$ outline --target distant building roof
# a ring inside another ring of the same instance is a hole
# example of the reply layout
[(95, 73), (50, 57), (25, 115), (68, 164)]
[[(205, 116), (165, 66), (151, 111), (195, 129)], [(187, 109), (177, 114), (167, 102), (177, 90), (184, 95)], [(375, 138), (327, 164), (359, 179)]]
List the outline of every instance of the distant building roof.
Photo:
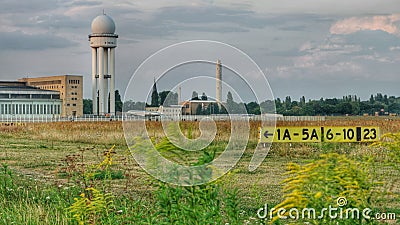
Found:
[(22, 87), (26, 86), (26, 82), (12, 81), (0, 81), (0, 87)]
[(57, 91), (44, 90), (36, 87), (26, 85), (26, 82), (8, 81), (0, 81), (0, 93), (8, 93), (12, 94), (16, 93), (20, 93), (24, 92), (24, 94), (59, 94), (59, 92)]
[(57, 75), (51, 76), (33, 77), (26, 77), (18, 79), (18, 82), (29, 82), (41, 80), (45, 79), (48, 80), (58, 80), (63, 79), (67, 77), (68, 78), (79, 77), (83, 78), (83, 76), (82, 75), (72, 74), (67, 74), (63, 75)]

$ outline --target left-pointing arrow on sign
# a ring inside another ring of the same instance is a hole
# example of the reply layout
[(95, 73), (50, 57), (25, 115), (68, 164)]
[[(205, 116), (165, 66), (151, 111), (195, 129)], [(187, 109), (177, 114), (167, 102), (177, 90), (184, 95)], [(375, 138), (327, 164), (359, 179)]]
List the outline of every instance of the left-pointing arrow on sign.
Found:
[(267, 139), (269, 136), (273, 136), (273, 133), (269, 133), (268, 131), (269, 130), (265, 131), (264, 135)]

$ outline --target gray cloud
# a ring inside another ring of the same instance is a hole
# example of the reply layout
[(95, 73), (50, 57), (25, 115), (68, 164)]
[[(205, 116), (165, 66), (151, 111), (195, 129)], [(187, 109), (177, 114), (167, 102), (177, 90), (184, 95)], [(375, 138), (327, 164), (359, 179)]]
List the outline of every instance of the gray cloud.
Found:
[(76, 0), (74, 1), (65, 3), (71, 6), (97, 6), (102, 4), (102, 2), (100, 1), (83, 0)]
[(224, 8), (213, 6), (192, 7), (188, 6), (184, 7), (169, 7), (161, 8), (155, 15), (155, 19), (158, 20), (174, 21), (182, 23), (201, 23), (205, 24), (218, 22), (221, 23), (225, 22), (228, 23), (232, 23), (248, 27), (260, 28), (265, 26), (263, 18), (257, 17), (253, 11), (249, 10), (243, 10)]
[(42, 14), (40, 15), (32, 16), (28, 18), (20, 18), (15, 21), (15, 25), (22, 29), (27, 28), (37, 28), (51, 31), (52, 30), (61, 30), (76, 29), (80, 29), (85, 28), (90, 29), (90, 21), (83, 21), (82, 19), (58, 14)]
[(124, 22), (118, 24), (118, 31), (122, 34), (126, 33), (126, 35), (135, 35), (136, 38), (163, 37), (174, 35), (179, 31), (191, 31), (200, 32), (223, 33), (246, 32), (251, 28), (261, 28), (265, 26), (265, 20), (262, 18), (257, 16), (254, 12), (246, 10), (242, 10), (224, 9), (217, 7), (204, 6), (200, 7), (185, 7), (167, 7), (159, 9), (152, 15), (150, 19), (142, 19), (134, 18), (128, 19)]
[(61, 37), (56, 36), (52, 35), (39, 34), (31, 35), (25, 34), (21, 32), (0, 32), (0, 49), (3, 50), (44, 50), (54, 48), (68, 48), (76, 45), (77, 44)]
[(365, 31), (360, 31), (347, 35), (342, 36), (344, 37), (347, 43), (352, 44), (356, 44), (360, 45), (364, 48), (366, 49), (371, 48), (375, 50), (375, 51), (384, 52), (388, 52), (392, 46), (396, 46), (400, 45), (400, 39), (399, 37), (380, 30), (373, 31), (369, 30), (363, 30)]
[(7, 0), (0, 0), (0, 13), (4, 14), (5, 12), (6, 14), (13, 13), (26, 13), (30, 14), (34, 13), (43, 12), (54, 9), (58, 7), (62, 1), (58, 1), (38, 0), (23, 1)]

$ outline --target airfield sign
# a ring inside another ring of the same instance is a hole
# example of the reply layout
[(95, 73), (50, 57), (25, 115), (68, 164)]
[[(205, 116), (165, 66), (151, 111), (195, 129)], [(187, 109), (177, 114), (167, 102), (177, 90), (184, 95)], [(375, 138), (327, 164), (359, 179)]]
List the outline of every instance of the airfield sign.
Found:
[(351, 126), (342, 127), (324, 126), (316, 127), (318, 126), (312, 126), (310, 127), (264, 127), (260, 129), (260, 134), (259, 141), (263, 143), (270, 142), (304, 142), (308, 143), (325, 142), (371, 142), (379, 140), (379, 127), (375, 127)]

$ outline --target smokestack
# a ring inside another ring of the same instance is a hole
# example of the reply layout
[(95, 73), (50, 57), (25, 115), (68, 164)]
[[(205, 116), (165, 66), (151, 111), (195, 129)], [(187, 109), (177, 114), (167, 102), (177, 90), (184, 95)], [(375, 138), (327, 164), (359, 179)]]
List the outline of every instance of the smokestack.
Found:
[(220, 60), (218, 59), (216, 63), (216, 100), (219, 106), (220, 106), (222, 102), (222, 97), (221, 99), (222, 93), (222, 65)]

